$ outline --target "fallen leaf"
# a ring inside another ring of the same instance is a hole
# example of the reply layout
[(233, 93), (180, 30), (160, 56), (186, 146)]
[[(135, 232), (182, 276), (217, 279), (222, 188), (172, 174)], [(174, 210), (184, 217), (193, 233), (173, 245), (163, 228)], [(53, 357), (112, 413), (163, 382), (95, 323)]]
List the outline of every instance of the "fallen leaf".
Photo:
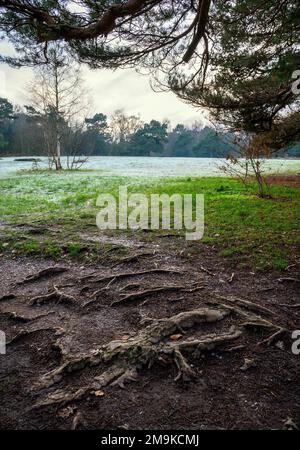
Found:
[(173, 334), (175, 335), (171, 335), (170, 338), (171, 340), (176, 341), (182, 338), (184, 336), (181, 334)]
[(254, 359), (246, 358), (244, 358), (244, 362), (243, 366), (240, 367), (241, 372), (242, 371), (246, 371), (251, 368), (254, 367), (256, 367), (256, 364)]
[(94, 392), (95, 396), (100, 397), (105, 396), (105, 392), (101, 390), (98, 390)]
[(126, 341), (128, 340), (130, 336), (129, 335), (125, 335), (121, 337), (121, 340)]

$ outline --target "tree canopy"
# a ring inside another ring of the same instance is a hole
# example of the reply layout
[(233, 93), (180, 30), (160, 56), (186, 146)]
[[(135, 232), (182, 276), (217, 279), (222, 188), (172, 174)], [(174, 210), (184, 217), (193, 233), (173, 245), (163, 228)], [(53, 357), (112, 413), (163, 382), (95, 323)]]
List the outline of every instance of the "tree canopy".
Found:
[(195, 79), (190, 85), (186, 76), (174, 77), (171, 83), (174, 90), (182, 99), (198, 107), (207, 108), (213, 120), (229, 126), (234, 130), (255, 133), (265, 133), (272, 145), (278, 147), (300, 138), (299, 97), (300, 88), (297, 92), (292, 90), (293, 81), (300, 66), (299, 38), (300, 34), (300, 1), (256, 0), (238, 0), (233, 2), (215, 2), (214, 15), (215, 32), (210, 53), (210, 75), (206, 81)]
[(300, 5), (298, 0), (117, 0), (0, 0), (0, 30), (13, 44), (17, 52), (16, 57), (1, 57), (10, 64), (44, 64), (48, 62), (51, 47), (58, 41), (63, 43), (65, 53), (93, 68), (112, 68), (125, 67), (146, 68), (152, 73), (159, 86), (173, 89), (182, 99), (196, 106), (208, 108), (213, 118), (237, 130), (273, 133), (270, 139), (274, 142), (280, 142), (284, 134), (285, 143), (300, 139), (295, 126), (299, 118), (299, 96), (291, 90), (292, 78), (300, 63), (299, 37), (300, 33)]
[(80, 61), (99, 68), (132, 67), (145, 67), (151, 70), (159, 69), (168, 73), (181, 62), (190, 62), (195, 56), (195, 51), (201, 41), (203, 46), (208, 48), (208, 23), (209, 11), (212, 4), (211, 0), (190, 1), (168, 0), (68, 0), (0, 0), (0, 9), (1, 13), (0, 29), (13, 44), (18, 52), (17, 58), (4, 58), (8, 62), (18, 64), (34, 64), (46, 62), (48, 49), (54, 41), (64, 41), (65, 50)]

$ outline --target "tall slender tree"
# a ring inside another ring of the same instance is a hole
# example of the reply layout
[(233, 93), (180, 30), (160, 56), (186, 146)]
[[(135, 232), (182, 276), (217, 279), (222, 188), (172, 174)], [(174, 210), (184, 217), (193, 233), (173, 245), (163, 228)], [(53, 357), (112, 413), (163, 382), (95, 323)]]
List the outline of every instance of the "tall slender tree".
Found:
[(62, 169), (61, 157), (62, 153), (62, 143), (72, 123), (84, 109), (86, 96), (79, 66), (73, 63), (72, 59), (65, 54), (63, 47), (59, 44), (53, 44), (47, 55), (49, 55), (47, 64), (35, 68), (35, 76), (33, 81), (29, 85), (30, 98), (31, 104), (44, 122), (44, 129), (45, 139), (50, 159), (58, 170)]

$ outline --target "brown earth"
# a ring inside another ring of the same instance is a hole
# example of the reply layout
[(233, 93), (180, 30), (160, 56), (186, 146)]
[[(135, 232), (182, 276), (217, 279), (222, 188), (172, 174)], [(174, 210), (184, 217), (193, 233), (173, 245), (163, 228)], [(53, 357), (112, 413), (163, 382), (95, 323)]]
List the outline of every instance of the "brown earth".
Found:
[[(132, 245), (132, 259), (126, 258), (118, 263), (85, 263), (64, 258), (60, 261), (38, 258), (0, 256), (1, 289), (0, 294), (0, 329), (6, 332), (7, 355), (0, 355), (0, 424), (1, 429), (211, 429), (275, 429), (300, 427), (299, 357), (291, 353), (291, 331), (300, 329), (299, 286), (299, 268), (296, 263), (284, 273), (255, 273), (234, 261), (219, 257), (215, 249), (202, 244), (199, 252), (176, 251), (167, 241), (172, 238), (164, 237), (154, 244)], [(62, 267), (68, 270), (45, 274), (40, 271), (50, 267)], [(150, 273), (118, 277), (122, 273), (146, 272)], [(62, 371), (51, 372), (62, 365)], [(188, 317), (179, 314), (188, 311)], [(156, 269), (168, 269), (160, 273)], [(163, 321), (154, 319), (171, 318)]]
[(295, 188), (300, 188), (300, 174), (297, 174), (293, 175), (277, 175), (267, 176), (266, 179), (267, 183), (271, 185), (280, 185)]

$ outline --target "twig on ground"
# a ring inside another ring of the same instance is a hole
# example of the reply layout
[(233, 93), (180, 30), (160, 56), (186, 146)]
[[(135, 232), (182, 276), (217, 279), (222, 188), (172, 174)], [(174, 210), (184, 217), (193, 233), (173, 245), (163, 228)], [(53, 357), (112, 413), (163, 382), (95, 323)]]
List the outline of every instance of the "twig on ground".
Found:
[(300, 283), (300, 279), (295, 278), (291, 277), (281, 277), (283, 278), (278, 278), (278, 281), (282, 283), (283, 282), (291, 282)]
[(300, 307), (300, 303), (296, 304), (288, 304), (284, 303), (280, 303), (276, 305), (275, 306), (279, 305), (277, 306), (281, 306), (289, 308), (298, 308)]
[(235, 276), (235, 273), (233, 272), (230, 277), (227, 281), (229, 283), (231, 283), (233, 280)]
[(206, 268), (201, 265), (200, 268), (202, 271), (212, 276), (213, 276), (217, 275), (211, 271), (210, 270)]

